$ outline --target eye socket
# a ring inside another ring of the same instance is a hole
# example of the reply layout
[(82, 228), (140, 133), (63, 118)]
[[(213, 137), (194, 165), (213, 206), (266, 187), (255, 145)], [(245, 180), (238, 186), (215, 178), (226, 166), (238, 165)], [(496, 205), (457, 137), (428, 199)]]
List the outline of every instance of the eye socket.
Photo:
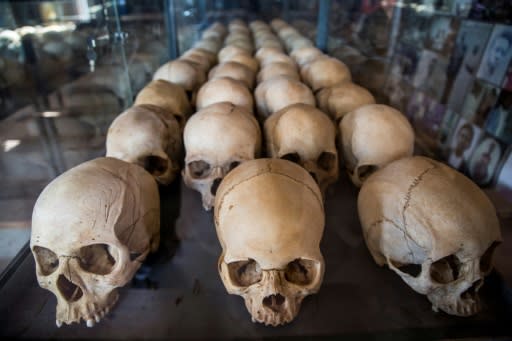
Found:
[(197, 178), (203, 178), (209, 175), (211, 171), (211, 167), (210, 166), (207, 162), (202, 160), (197, 160), (199, 161), (193, 161), (188, 164), (189, 172), (192, 177)]
[(240, 162), (238, 161), (234, 161), (230, 163), (229, 166), (229, 171), (233, 170), (235, 168), (240, 165)]
[(430, 268), (430, 275), (432, 279), (438, 283), (442, 284), (446, 284), (455, 281), (459, 276), (461, 264), (460, 260), (454, 255), (450, 255), (440, 259), (432, 264)]
[(240, 287), (246, 287), (252, 285), (261, 281), (262, 277), (262, 272), (260, 266), (254, 259), (250, 259), (246, 261), (241, 261), (233, 262), (228, 264), (228, 269), (231, 280), (234, 284)]
[(394, 261), (390, 260), (390, 261), (395, 268), (404, 273), (408, 274), (413, 277), (417, 277), (421, 274), (422, 268), (423, 267), (419, 264), (412, 264), (414, 263), (408, 264), (400, 264)]
[(151, 174), (155, 176), (158, 176), (163, 174), (167, 171), (168, 164), (167, 160), (158, 156), (153, 155), (149, 155), (149, 156), (143, 158), (142, 162), (143, 164), (143, 168)]
[(297, 153), (289, 153), (282, 156), (281, 155), (281, 159), (287, 160), (295, 163), (299, 164), (301, 160), (300, 155)]
[(365, 180), (378, 169), (378, 167), (373, 165), (365, 165), (358, 168), (357, 167), (357, 172), (361, 181), (363, 181)]
[(296, 259), (287, 265), (285, 272), (285, 277), (287, 281), (302, 286), (311, 284), (317, 276), (317, 262), (312, 260), (302, 259)]
[(113, 269), (116, 262), (114, 258), (110, 252), (110, 247), (106, 244), (93, 244), (80, 248), (78, 258), (79, 256), (79, 263), (81, 268), (86, 271), (92, 273), (101, 275), (105, 275), (111, 273)]
[(492, 269), (492, 262), (494, 251), (496, 248), (500, 243), (501, 242), (493, 242), (490, 247), (486, 250), (480, 259), (480, 271), (486, 274), (488, 274)]
[(336, 157), (335, 154), (328, 152), (322, 152), (318, 158), (317, 161), (318, 166), (325, 171), (329, 171), (333, 169), (335, 166), (336, 161)]
[(47, 276), (51, 274), (58, 268), (59, 264), (59, 260), (57, 255), (52, 251), (46, 248), (38, 246), (34, 246), (32, 250), (40, 269), (43, 276)]

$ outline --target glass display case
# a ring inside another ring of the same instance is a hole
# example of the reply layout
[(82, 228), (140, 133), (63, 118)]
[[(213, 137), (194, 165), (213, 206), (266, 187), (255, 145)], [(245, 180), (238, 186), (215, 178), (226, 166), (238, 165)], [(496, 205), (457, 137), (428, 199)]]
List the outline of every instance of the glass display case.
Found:
[[(61, 1), (6, 1), (0, 3), (0, 244), (0, 322), (0, 334), (5, 337), (55, 339), (81, 338), (92, 339), (214, 339), (313, 338), (394, 339), (511, 338), (512, 306), (512, 122), (512, 10), (507, 1), (446, 1), (394, 0), (390, 1), (286, 0), (234, 1), (222, 0), (65, 0)], [(357, 211), (358, 190), (343, 171), (325, 196), (325, 232), (320, 246), (326, 263), (325, 279), (319, 293), (305, 299), (296, 320), (285, 326), (274, 328), (253, 323), (240, 297), (227, 294), (219, 277), (217, 260), (222, 251), (213, 224), (213, 213), (202, 210), (200, 195), (184, 185), (181, 176), (168, 186), (159, 186), (161, 213), (161, 244), (157, 252), (147, 258), (131, 282), (120, 290), (120, 299), (113, 311), (91, 329), (82, 324), (55, 327), (56, 298), (37, 284), (34, 260), (29, 245), (32, 212), (36, 199), (48, 183), (70, 168), (105, 154), (105, 140), (111, 122), (128, 108), (161, 65), (182, 55), (200, 39), (203, 31), (217, 21), (227, 26), (234, 19), (269, 22), (281, 17), (324, 52), (348, 65), (354, 82), (371, 91), (377, 102), (395, 107), (407, 117), (416, 134), (415, 153), (439, 160), (462, 172), (481, 187), (496, 207), (504, 239), (495, 254), (495, 268), (481, 289), (483, 310), (473, 317), (461, 318), (434, 311), (426, 298), (414, 292), (389, 270), (375, 265), (363, 239)]]

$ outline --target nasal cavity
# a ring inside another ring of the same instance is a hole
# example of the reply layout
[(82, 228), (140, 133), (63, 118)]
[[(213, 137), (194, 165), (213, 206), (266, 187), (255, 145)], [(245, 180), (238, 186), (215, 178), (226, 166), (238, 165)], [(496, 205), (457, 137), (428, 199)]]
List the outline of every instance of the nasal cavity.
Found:
[(57, 282), (57, 286), (59, 291), (65, 299), (65, 300), (69, 302), (73, 302), (77, 301), (83, 296), (83, 292), (80, 287), (79, 287), (71, 282), (65, 277), (63, 275), (59, 275)]
[(211, 194), (215, 196), (218, 188), (222, 180), (221, 178), (218, 178), (214, 180), (211, 188)]
[(285, 300), (285, 297), (279, 294), (273, 294), (275, 295), (270, 295), (265, 297), (263, 300), (263, 304), (264, 306), (269, 308), (274, 311), (278, 311), (280, 307), (284, 304)]

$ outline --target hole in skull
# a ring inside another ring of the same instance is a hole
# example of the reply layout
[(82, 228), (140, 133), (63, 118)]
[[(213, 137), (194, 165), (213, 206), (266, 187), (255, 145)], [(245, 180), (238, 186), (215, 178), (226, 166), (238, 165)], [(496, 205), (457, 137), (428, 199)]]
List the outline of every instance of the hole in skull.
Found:
[(149, 155), (143, 159), (143, 168), (151, 174), (155, 176), (158, 176), (163, 174), (166, 172), (168, 163), (167, 160), (158, 156), (153, 155)]
[(181, 125), (183, 120), (183, 117), (179, 115), (175, 114), (173, 115), (176, 120), (178, 123), (179, 124)]
[(456, 280), (459, 275), (461, 264), (460, 260), (454, 255), (449, 255), (431, 264), (430, 271), (430, 275), (432, 279), (438, 283), (445, 284), (449, 283)]
[(376, 171), (378, 169), (377, 166), (371, 165), (364, 165), (357, 168), (357, 170), (358, 176), (361, 181), (363, 181)]
[(280, 294), (275, 294), (264, 297), (263, 302), (262, 302), (265, 307), (269, 308), (274, 311), (279, 311), (280, 306), (284, 304), (286, 299), (285, 298), (285, 297)]
[(56, 254), (52, 251), (46, 248), (38, 246), (34, 246), (33, 251), (34, 255), (42, 273), (42, 275), (47, 276), (54, 272), (58, 268), (59, 264), (59, 260)]
[(130, 256), (130, 261), (133, 261), (140, 257), (142, 254), (143, 253), (130, 252), (129, 258)]
[(105, 244), (93, 244), (80, 248), (79, 255), (79, 263), (81, 268), (86, 271), (92, 273), (102, 275), (108, 274), (112, 271), (115, 264), (115, 260), (109, 251), (109, 246)]
[(464, 299), (475, 299), (478, 291), (483, 284), (483, 280), (481, 279), (479, 279), (472, 284), (470, 288), (469, 288), (460, 295), (461, 298)]
[(501, 242), (493, 242), (490, 247), (486, 250), (480, 259), (480, 271), (486, 274), (488, 274), (492, 269), (492, 260), (494, 251), (496, 248), (500, 243)]
[(211, 170), (211, 169), (210, 165), (206, 162), (202, 160), (197, 160), (199, 161), (193, 161), (188, 164), (189, 170), (189, 172), (193, 178), (202, 178), (208, 176)]
[(317, 161), (318, 166), (325, 171), (329, 171), (335, 167), (336, 162), (336, 158), (335, 154), (328, 152), (322, 152), (318, 158)]
[(297, 153), (289, 153), (282, 156), (281, 155), (281, 159), (287, 160), (295, 163), (299, 164), (301, 160), (300, 155)]
[(313, 172), (309, 172), (309, 173), (316, 183), (318, 183), (318, 179), (315, 173)]
[(285, 271), (285, 277), (287, 281), (299, 285), (307, 285), (312, 283), (316, 276), (317, 270), (316, 262), (312, 260), (302, 259), (296, 259), (288, 264)]
[(404, 273), (408, 274), (413, 277), (417, 277), (421, 274), (422, 268), (420, 264), (401, 264), (391, 260), (390, 261), (396, 269)]
[(191, 90), (185, 90), (185, 92), (189, 101), (192, 102), (193, 95), (193, 91)]
[(230, 163), (229, 167), (229, 171), (233, 170), (235, 168), (240, 165), (240, 162), (238, 161), (234, 161)]
[(213, 181), (211, 189), (211, 193), (214, 197), (215, 196), (219, 186), (222, 180), (221, 178), (217, 178)]
[(63, 275), (59, 275), (58, 279), (57, 280), (57, 286), (59, 291), (65, 299), (65, 300), (69, 302), (73, 302), (77, 301), (83, 296), (83, 292), (80, 287), (79, 287), (71, 282), (65, 277)]
[(240, 261), (229, 263), (228, 266), (229, 274), (232, 281), (236, 286), (245, 287), (254, 284), (262, 280), (262, 274), (261, 269), (259, 265), (256, 261), (250, 259), (246, 261)]

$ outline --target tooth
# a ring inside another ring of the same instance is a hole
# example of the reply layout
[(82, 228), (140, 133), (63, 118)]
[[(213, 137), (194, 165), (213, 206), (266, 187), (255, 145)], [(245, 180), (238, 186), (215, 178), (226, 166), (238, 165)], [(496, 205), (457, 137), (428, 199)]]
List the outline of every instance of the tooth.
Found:
[(92, 328), (95, 324), (94, 320), (90, 319), (89, 318), (86, 322), (87, 327), (91, 328), (91, 326)]
[(101, 319), (99, 315), (95, 315), (95, 319), (96, 323), (99, 323)]
[(62, 321), (58, 320), (56, 320), (56, 325), (59, 329), (62, 325)]

